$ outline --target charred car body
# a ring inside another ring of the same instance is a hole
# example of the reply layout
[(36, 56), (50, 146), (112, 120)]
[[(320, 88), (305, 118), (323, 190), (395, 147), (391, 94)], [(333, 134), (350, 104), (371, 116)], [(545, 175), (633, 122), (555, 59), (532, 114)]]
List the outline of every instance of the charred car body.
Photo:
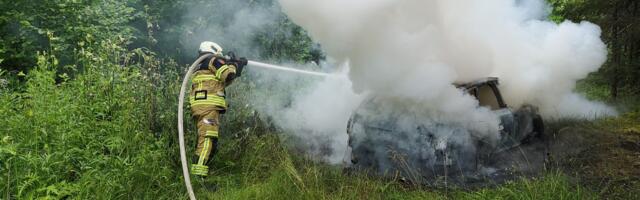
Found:
[(436, 177), (458, 175), (466, 176), (479, 173), (487, 166), (491, 165), (493, 155), (506, 150), (516, 147), (541, 134), (544, 129), (542, 120), (535, 107), (526, 105), (514, 111), (505, 103), (499, 90), (497, 78), (487, 78), (454, 86), (466, 92), (477, 99), (480, 105), (488, 108), (499, 117), (500, 125), (500, 137), (492, 141), (477, 135), (462, 126), (439, 123), (432, 120), (420, 118), (414, 118), (410, 120), (402, 119), (410, 115), (411, 105), (407, 104), (388, 103), (389, 99), (373, 96), (366, 99), (355, 111), (350, 118), (347, 130), (349, 137), (349, 151), (345, 160), (349, 168), (365, 169), (379, 174), (394, 175), (399, 175), (412, 181), (422, 182)]

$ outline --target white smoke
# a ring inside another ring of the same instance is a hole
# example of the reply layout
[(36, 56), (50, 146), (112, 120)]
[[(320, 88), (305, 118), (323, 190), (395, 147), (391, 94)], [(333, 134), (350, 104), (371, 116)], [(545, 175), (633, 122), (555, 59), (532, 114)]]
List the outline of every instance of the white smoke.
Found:
[(501, 79), (501, 88), (507, 102), (513, 107), (529, 104), (538, 105), (545, 116), (570, 116), (587, 117), (616, 114), (614, 110), (600, 103), (592, 102), (573, 92), (576, 81), (586, 77), (588, 73), (595, 71), (605, 62), (607, 50), (600, 38), (600, 30), (598, 26), (588, 22), (574, 23), (568, 21), (557, 24), (546, 19), (549, 9), (544, 0), (354, 0), (350, 1), (334, 0), (279, 0), (285, 12), (294, 22), (310, 32), (312, 38), (321, 43), (329, 55), (339, 60), (348, 60), (351, 64), (350, 78), (356, 91), (370, 90), (391, 95), (408, 97), (419, 100), (446, 113), (467, 112), (473, 105), (450, 84), (457, 81), (466, 81), (494, 75)]
[[(347, 146), (347, 138), (346, 129), (349, 118), (356, 107), (360, 102), (362, 95), (354, 94), (350, 89), (351, 82), (344, 75), (340, 77), (331, 77), (317, 83), (315, 87), (306, 94), (296, 96), (292, 101), (292, 105), (281, 113), (281, 117), (276, 117), (274, 121), (282, 127), (295, 133), (310, 146), (314, 147), (310, 153), (323, 158), (330, 163), (341, 163)], [(329, 152), (321, 152), (323, 148), (329, 148)]]
[(261, 86), (258, 90), (262, 92), (252, 94), (251, 105), (262, 114), (267, 115), (272, 122), (288, 134), (295, 137), (298, 146), (303, 148), (312, 157), (334, 164), (342, 162), (347, 145), (347, 138), (346, 129), (349, 118), (364, 96), (354, 93), (351, 89), (352, 85), (345, 72), (338, 72), (334, 75), (326, 78), (301, 74), (297, 74), (293, 72), (279, 71), (257, 68), (251, 68), (251, 74), (255, 76), (251, 80)]
[[(606, 60), (607, 48), (600, 38), (600, 27), (588, 22), (575, 23), (568, 21), (557, 24), (547, 19), (549, 8), (544, 0), (350, 0), (278, 0), (287, 16), (310, 33), (311, 37), (321, 45), (331, 58), (349, 65), (348, 79), (329, 79), (313, 84), (309, 93), (296, 94), (290, 106), (276, 107), (277, 111), (269, 112), (278, 126), (314, 145), (329, 145), (332, 155), (324, 159), (337, 164), (346, 144), (346, 122), (363, 97), (362, 93), (368, 92), (405, 100), (393, 102), (401, 104), (414, 104), (410, 114), (430, 117), (432, 123), (445, 123), (469, 129), (479, 137), (488, 138), (494, 142), (498, 139), (499, 120), (496, 114), (485, 108), (478, 108), (478, 101), (456, 88), (451, 84), (492, 76), (500, 78), (502, 94), (509, 106), (516, 108), (526, 104), (538, 106), (544, 117), (574, 117), (591, 118), (616, 114), (615, 110), (605, 104), (591, 101), (573, 92), (576, 81), (597, 70)], [(441, 137), (447, 137), (444, 130)]]

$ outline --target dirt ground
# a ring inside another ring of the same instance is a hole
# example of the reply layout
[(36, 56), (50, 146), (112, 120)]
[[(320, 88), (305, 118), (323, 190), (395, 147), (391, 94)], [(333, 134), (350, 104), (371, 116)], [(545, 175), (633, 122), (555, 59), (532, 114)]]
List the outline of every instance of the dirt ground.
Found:
[(575, 125), (562, 126), (554, 128), (548, 128), (544, 136), (506, 152), (501, 153), (497, 159), (502, 161), (495, 164), (509, 170), (511, 174), (523, 176), (535, 176), (541, 172), (554, 170), (563, 172), (573, 178), (576, 183), (599, 193), (600, 197), (604, 199), (640, 199), (640, 134), (635, 130), (611, 130), (594, 124), (584, 125)]
[(640, 199), (640, 133), (633, 131), (627, 131), (613, 132), (600, 130), (592, 127), (566, 127), (561, 129), (555, 134), (551, 134), (550, 143), (550, 152), (553, 157), (552, 163), (567, 174), (571, 175), (583, 184), (599, 192), (601, 197), (613, 199)]
[[(550, 172), (561, 172), (569, 176), (576, 185), (580, 185), (598, 193), (599, 197), (605, 199), (640, 199), (640, 133), (635, 129), (617, 129), (610, 126), (588, 122), (563, 122), (552, 124), (541, 137), (535, 138), (517, 147), (493, 155), (490, 161), (485, 165), (488, 171), (482, 178), (471, 179), (467, 178), (459, 183), (465, 188), (480, 188), (493, 185), (497, 186), (507, 181), (519, 179), (523, 177), (535, 177)], [(460, 177), (450, 178), (454, 180)]]

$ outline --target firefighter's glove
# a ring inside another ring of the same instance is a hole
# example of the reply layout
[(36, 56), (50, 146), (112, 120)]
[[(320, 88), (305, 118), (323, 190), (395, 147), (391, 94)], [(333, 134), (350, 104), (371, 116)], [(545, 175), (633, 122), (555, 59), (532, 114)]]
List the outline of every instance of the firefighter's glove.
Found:
[(248, 63), (248, 60), (246, 58), (242, 57), (243, 58), (239, 58), (236, 62), (236, 68), (237, 66), (236, 72), (236, 76), (239, 77), (240, 77), (244, 68)]
[(227, 51), (226, 58), (229, 61), (233, 61), (237, 60), (237, 58), (235, 52), (231, 51), (229, 51), (228, 53)]

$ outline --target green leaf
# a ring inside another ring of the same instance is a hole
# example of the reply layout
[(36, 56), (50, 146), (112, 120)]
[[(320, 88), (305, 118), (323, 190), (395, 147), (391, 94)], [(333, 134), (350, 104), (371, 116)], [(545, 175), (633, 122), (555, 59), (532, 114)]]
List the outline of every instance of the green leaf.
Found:
[(22, 26), (29, 27), (31, 26), (31, 23), (30, 22), (26, 20), (22, 20), (21, 22), (20, 20), (20, 23)]

